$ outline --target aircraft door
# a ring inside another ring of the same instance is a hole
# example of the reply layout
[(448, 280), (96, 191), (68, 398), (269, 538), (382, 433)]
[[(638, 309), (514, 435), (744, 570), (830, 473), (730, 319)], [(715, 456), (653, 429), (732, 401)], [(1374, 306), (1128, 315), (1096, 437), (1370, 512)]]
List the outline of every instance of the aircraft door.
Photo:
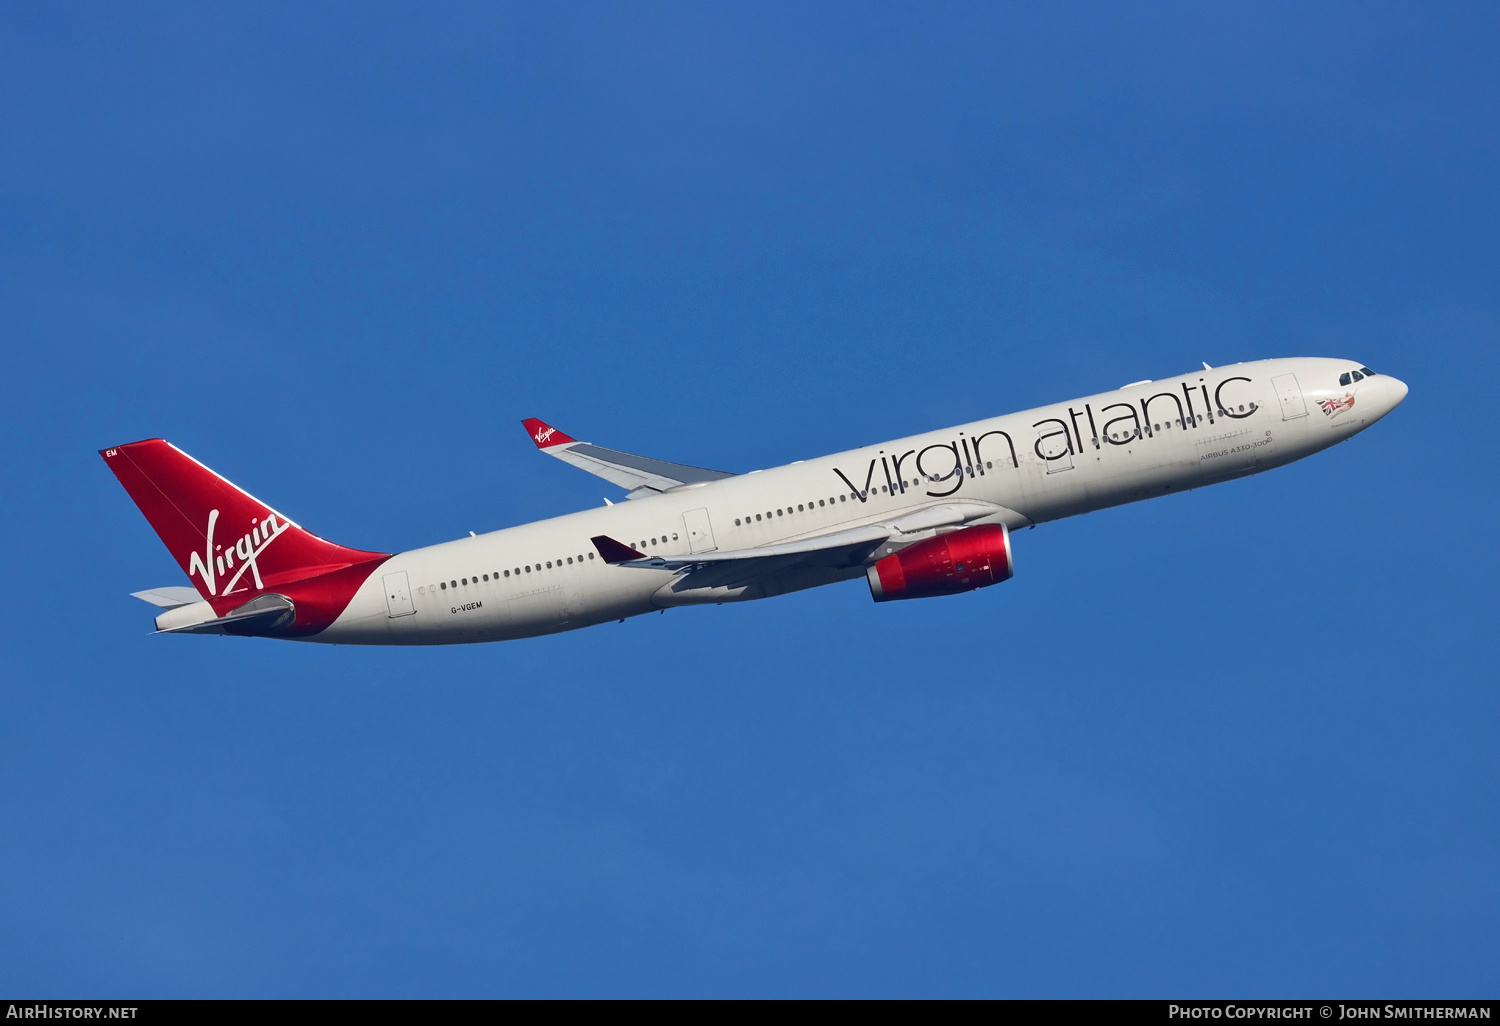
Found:
[(1287, 421), (1307, 416), (1307, 411), (1302, 391), (1295, 375), (1290, 373), (1273, 377), (1272, 381), (1283, 415), (1283, 420)]
[(407, 571), (399, 571), (382, 576), (389, 617), (394, 618), (416, 613), (411, 597)]
[(708, 512), (705, 507), (685, 512), (683, 516), (684, 525), (691, 552), (696, 553), (712, 551), (716, 549), (716, 543), (713, 535)]
[(1071, 438), (1065, 429), (1043, 437), (1038, 444), (1038, 453), (1042, 456), (1047, 474), (1052, 474), (1073, 469), (1073, 448)]

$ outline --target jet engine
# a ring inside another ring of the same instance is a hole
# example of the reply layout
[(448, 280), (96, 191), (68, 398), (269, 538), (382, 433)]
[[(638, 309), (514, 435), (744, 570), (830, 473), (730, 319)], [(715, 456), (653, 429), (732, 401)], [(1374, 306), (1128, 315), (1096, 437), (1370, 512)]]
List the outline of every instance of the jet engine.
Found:
[(1005, 581), (1013, 575), (1012, 549), (1008, 529), (1003, 525), (985, 525), (960, 530), (919, 542), (881, 559), (866, 570), (873, 598), (876, 602), (962, 593)]

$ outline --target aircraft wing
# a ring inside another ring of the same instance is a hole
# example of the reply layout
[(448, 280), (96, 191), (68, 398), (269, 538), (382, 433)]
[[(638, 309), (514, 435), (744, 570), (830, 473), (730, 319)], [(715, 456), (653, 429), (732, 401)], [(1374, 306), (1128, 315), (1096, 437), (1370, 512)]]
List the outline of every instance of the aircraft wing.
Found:
[(689, 466), (632, 454), (578, 441), (534, 417), (522, 421), (535, 444), (543, 452), (628, 490), (627, 498), (637, 498), (656, 494), (687, 484), (712, 481), (735, 476), (731, 473)]
[(861, 564), (879, 547), (890, 542), (908, 543), (923, 539), (938, 527), (955, 526), (988, 518), (1015, 527), (1031, 524), (1027, 518), (1005, 507), (985, 502), (968, 501), (937, 504), (878, 523), (792, 541), (744, 549), (657, 556), (649, 555), (605, 535), (590, 539), (606, 563), (627, 567), (674, 570), (714, 579), (714, 583), (742, 580), (796, 566), (846, 567)]

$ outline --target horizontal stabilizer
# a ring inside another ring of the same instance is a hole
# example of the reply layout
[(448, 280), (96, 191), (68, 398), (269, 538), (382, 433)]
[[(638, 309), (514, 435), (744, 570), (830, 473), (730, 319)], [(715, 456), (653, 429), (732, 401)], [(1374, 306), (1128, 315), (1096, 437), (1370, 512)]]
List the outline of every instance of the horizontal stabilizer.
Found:
[(274, 634), (293, 623), (296, 614), (295, 605), (284, 596), (277, 594), (264, 594), (224, 616), (178, 626), (161, 626), (162, 618), (158, 618), (158, 633), (187, 633), (228, 634), (250, 636)]
[(156, 606), (168, 609), (190, 604), (200, 600), (198, 592), (195, 588), (187, 586), (170, 586), (131, 593), (131, 597), (137, 598)]
[(637, 455), (578, 441), (536, 418), (528, 418), (522, 422), (539, 450), (628, 490), (630, 499), (655, 494), (689, 484), (703, 483), (735, 476), (727, 472), (689, 466)]

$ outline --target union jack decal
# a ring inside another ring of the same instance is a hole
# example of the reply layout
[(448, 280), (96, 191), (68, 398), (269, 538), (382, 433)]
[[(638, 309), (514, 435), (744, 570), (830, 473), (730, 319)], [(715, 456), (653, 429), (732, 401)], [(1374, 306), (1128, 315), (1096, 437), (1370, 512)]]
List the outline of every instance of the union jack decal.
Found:
[(1352, 393), (1347, 393), (1341, 398), (1324, 399), (1318, 400), (1318, 404), (1324, 413), (1331, 418), (1352, 408), (1355, 399)]

